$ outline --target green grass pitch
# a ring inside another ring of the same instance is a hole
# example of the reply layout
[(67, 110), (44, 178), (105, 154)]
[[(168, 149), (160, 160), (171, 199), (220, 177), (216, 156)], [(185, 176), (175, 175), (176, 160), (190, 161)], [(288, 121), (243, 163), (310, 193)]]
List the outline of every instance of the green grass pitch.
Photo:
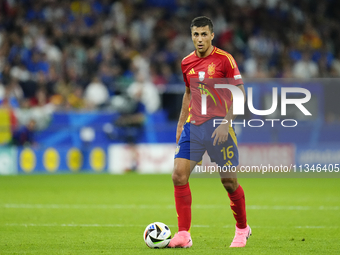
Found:
[(236, 248), (232, 249), (228, 247), (233, 238), (235, 222), (230, 209), (228, 197), (218, 179), (191, 178), (190, 183), (193, 195), (192, 228), (193, 247), (189, 249), (151, 249), (146, 246), (142, 237), (145, 227), (151, 222), (160, 221), (169, 225), (173, 235), (177, 230), (177, 224), (171, 175), (143, 175), (133, 174), (119, 175), (97, 174), (65, 174), (58, 175), (0, 176), (0, 254), (339, 254), (340, 248), (340, 179), (260, 179), (251, 178), (239, 180), (245, 190), (247, 207), (248, 222), (254, 231), (245, 248)]

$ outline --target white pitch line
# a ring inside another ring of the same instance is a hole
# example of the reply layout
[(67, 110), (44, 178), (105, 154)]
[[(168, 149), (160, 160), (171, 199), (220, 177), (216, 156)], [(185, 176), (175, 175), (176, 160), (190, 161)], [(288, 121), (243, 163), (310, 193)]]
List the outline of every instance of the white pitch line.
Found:
[[(5, 226), (14, 227), (19, 227), (17, 226), (26, 227), (108, 227), (112, 228), (119, 227), (141, 227), (143, 228), (147, 225), (127, 224), (75, 224), (73, 223), (69, 224), (65, 224), (49, 223), (45, 224), (25, 223), (6, 223)], [(260, 228), (275, 228), (273, 229), (282, 228), (288, 228), (309, 229), (317, 229), (330, 228), (334, 229), (335, 228), (339, 228), (339, 226), (293, 226), (289, 227), (285, 226), (250, 226), (255, 229)], [(192, 225), (193, 228), (233, 228), (236, 226), (232, 225), (227, 225), (223, 226), (217, 225)], [(175, 225), (167, 225), (171, 228), (176, 227)]]
[[(63, 204), (0, 204), (0, 208), (9, 208), (32, 209), (173, 209), (176, 207), (173, 205), (136, 205), (132, 204), (128, 205), (122, 204), (103, 205), (99, 205)], [(249, 205), (245, 207), (248, 210), (291, 210), (295, 211), (316, 210), (340, 210), (340, 206), (278, 206), (256, 205)], [(227, 204), (223, 205), (193, 205), (192, 208), (195, 209), (219, 209), (228, 208)]]

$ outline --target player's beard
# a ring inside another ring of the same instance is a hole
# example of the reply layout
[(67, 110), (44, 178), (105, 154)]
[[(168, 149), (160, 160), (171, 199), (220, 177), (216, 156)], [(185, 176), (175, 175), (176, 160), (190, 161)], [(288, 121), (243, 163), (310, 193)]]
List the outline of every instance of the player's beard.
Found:
[(207, 45), (207, 47), (204, 43), (202, 48), (197, 47), (199, 46), (197, 45), (196, 49), (200, 54), (205, 55), (209, 49), (211, 45)]

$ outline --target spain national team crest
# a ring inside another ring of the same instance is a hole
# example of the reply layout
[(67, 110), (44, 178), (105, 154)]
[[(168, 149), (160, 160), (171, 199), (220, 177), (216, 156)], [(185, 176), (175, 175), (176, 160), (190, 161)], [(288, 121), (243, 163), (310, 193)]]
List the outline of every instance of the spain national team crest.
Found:
[(211, 63), (208, 67), (208, 75), (211, 76), (215, 73), (215, 69), (216, 65), (213, 63)]
[(205, 79), (205, 72), (201, 71), (199, 73), (199, 80), (202, 81)]

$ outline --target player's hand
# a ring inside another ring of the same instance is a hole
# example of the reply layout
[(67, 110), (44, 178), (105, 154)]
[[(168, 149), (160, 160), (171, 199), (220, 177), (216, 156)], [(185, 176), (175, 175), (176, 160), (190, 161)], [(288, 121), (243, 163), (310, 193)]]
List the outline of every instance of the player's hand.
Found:
[(221, 124), (215, 129), (211, 137), (212, 138), (214, 138), (213, 145), (214, 146), (215, 146), (217, 142), (218, 144), (219, 145), (227, 141), (229, 132), (229, 126), (225, 124)]
[(176, 143), (177, 145), (180, 138), (181, 134), (184, 128), (183, 126), (179, 126), (177, 127), (176, 138)]

